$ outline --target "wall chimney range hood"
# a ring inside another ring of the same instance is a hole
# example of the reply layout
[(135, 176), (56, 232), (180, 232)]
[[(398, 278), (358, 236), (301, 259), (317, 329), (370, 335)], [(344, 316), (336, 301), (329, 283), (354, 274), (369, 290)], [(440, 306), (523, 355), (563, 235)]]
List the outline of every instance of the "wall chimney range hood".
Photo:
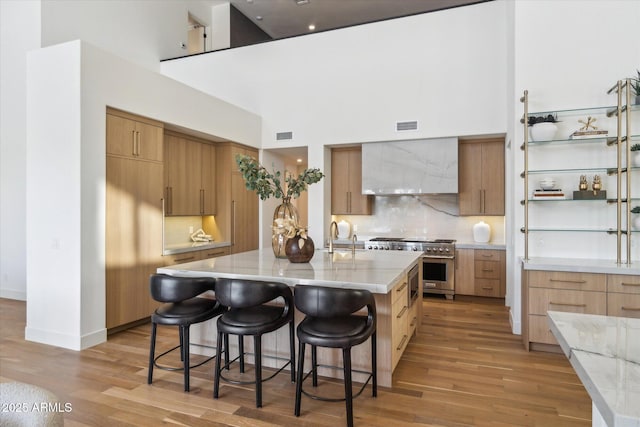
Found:
[(439, 138), (437, 139), (428, 139), (367, 143), (362, 145), (362, 194), (377, 195), (429, 194), (458, 193), (458, 138)]

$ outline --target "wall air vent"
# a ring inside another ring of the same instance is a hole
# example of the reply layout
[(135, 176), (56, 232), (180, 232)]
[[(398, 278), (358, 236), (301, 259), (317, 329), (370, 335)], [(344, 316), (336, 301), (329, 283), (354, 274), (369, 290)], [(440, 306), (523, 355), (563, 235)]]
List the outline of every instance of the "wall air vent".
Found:
[(280, 132), (276, 133), (276, 140), (292, 140), (293, 138), (293, 134), (290, 130), (289, 132)]
[(396, 122), (396, 130), (397, 132), (404, 131), (417, 130), (418, 128), (418, 122), (416, 121), (405, 121), (403, 122)]

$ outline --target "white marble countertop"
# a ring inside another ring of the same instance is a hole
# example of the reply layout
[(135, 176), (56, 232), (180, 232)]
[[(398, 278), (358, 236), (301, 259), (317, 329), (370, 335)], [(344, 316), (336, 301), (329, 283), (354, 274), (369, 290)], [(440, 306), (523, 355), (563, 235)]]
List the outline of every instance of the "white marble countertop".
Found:
[(200, 250), (204, 250), (213, 249), (221, 247), (227, 247), (231, 246), (231, 242), (216, 242), (213, 241), (209, 242), (188, 242), (177, 244), (172, 245), (168, 245), (164, 248), (163, 255), (173, 255), (183, 253), (191, 252)]
[(598, 411), (609, 427), (640, 427), (640, 319), (548, 311), (551, 329), (572, 366), (584, 385)]
[(357, 289), (366, 289), (374, 293), (386, 294), (391, 290), (395, 282), (408, 272), (411, 267), (422, 258), (423, 254), (409, 251), (388, 252), (357, 250), (353, 256), (351, 250), (336, 250), (331, 255), (324, 249), (318, 249), (309, 263), (291, 263), (286, 259), (275, 258), (272, 249), (268, 248), (159, 268), (156, 272), (180, 276), (199, 276), (237, 278), (253, 280), (272, 280), (282, 282), (292, 286), (298, 284), (316, 285)]
[(619, 265), (613, 260), (582, 259), (560, 258), (541, 258), (531, 258), (528, 260), (522, 260), (524, 270), (566, 271), (571, 272), (596, 273), (632, 275), (640, 275), (640, 262), (636, 262), (631, 264), (623, 264)]

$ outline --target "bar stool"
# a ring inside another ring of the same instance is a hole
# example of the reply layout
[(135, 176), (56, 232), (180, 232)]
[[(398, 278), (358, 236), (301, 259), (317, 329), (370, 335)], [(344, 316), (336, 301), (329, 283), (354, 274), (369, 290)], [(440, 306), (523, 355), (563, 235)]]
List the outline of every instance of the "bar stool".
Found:
[[(152, 325), (148, 374), (148, 384), (152, 384), (154, 366), (164, 370), (184, 370), (184, 391), (189, 391), (189, 370), (207, 362), (216, 356), (210, 357), (196, 365), (190, 367), (189, 334), (190, 326), (213, 318), (228, 310), (214, 299), (196, 297), (204, 292), (215, 289), (216, 280), (212, 278), (197, 278), (177, 277), (161, 274), (155, 274), (150, 276), (150, 292), (153, 299), (164, 304), (157, 308), (151, 316)], [(157, 325), (178, 326), (180, 341), (178, 345), (155, 357), (155, 350)], [(157, 361), (164, 356), (179, 348), (183, 367), (178, 368), (159, 365)]]
[[(299, 343), (298, 358), (298, 371), (296, 383), (295, 415), (300, 416), (301, 398), (302, 393), (314, 399), (326, 401), (346, 401), (347, 425), (353, 427), (353, 398), (360, 395), (371, 379), (372, 383), (372, 396), (377, 397), (376, 324), (376, 311), (375, 300), (370, 291), (298, 285), (295, 289), (295, 307), (307, 316), (301, 321), (296, 329)], [(345, 398), (327, 398), (305, 392), (303, 382), (312, 374), (312, 386), (317, 387), (317, 347), (342, 348)], [(366, 381), (354, 397), (352, 387), (351, 348), (366, 341), (371, 336), (371, 372), (352, 370), (361, 373), (368, 374)], [(311, 345), (312, 355), (312, 370), (304, 376), (304, 361), (306, 344)], [(353, 314), (366, 307), (367, 315)]]
[[(227, 279), (217, 279), (216, 288), (216, 299), (230, 309), (217, 319), (217, 342), (221, 343), (224, 337), (223, 349), (218, 345), (220, 355), (223, 350), (225, 354), (225, 365), (221, 367), (220, 357), (216, 358), (213, 396), (216, 400), (219, 396), (219, 383), (221, 378), (228, 382), (235, 384), (255, 384), (256, 390), (256, 407), (262, 407), (262, 383), (272, 378), (289, 365), (291, 369), (291, 382), (295, 381), (295, 366), (294, 317), (293, 294), (287, 284), (249, 280)], [(267, 378), (262, 379), (262, 362), (261, 339), (263, 334), (275, 331), (288, 323), (289, 327), (290, 355), (288, 361), (273, 374)], [(239, 360), (239, 372), (244, 373), (244, 353), (243, 336), (254, 336), (255, 380), (249, 381), (233, 380), (222, 376), (222, 369), (229, 369), (230, 365)], [(228, 334), (239, 335), (239, 356), (228, 363), (229, 356)], [(276, 305), (274, 300), (283, 300), (284, 305)]]

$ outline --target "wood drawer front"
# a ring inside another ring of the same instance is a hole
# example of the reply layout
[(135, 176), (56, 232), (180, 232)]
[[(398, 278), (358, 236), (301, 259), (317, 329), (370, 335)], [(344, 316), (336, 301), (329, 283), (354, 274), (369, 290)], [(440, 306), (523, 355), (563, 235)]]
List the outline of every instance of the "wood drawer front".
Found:
[(528, 285), (530, 288), (539, 287), (545, 288), (564, 289), (591, 291), (599, 291), (604, 292), (606, 289), (606, 274), (581, 273), (546, 271), (529, 271), (528, 276)]
[(640, 276), (630, 275), (607, 275), (607, 291), (610, 292), (622, 293), (635, 294), (640, 294)]
[(480, 261), (476, 260), (474, 263), (475, 271), (475, 278), (488, 279), (500, 279), (501, 273), (501, 263), (494, 261)]
[(163, 265), (167, 266), (184, 263), (200, 260), (201, 258), (200, 251), (193, 251), (172, 255), (167, 255), (163, 256)]
[(558, 345), (558, 343), (550, 329), (549, 321), (547, 316), (535, 315), (529, 315), (529, 341), (532, 342), (548, 344)]
[(206, 259), (213, 258), (230, 254), (230, 248), (228, 247), (224, 247), (220, 248), (216, 248), (207, 250), (199, 251), (201, 260), (202, 259)]
[(409, 340), (408, 329), (408, 324), (409, 310), (407, 306), (407, 300), (399, 298), (396, 302), (392, 304), (392, 360), (394, 369), (398, 362)]
[(506, 251), (494, 250), (480, 250), (476, 249), (474, 253), (474, 257), (476, 261), (500, 261), (502, 255)]
[(475, 283), (474, 295), (478, 296), (493, 297), (501, 297), (500, 292), (500, 279), (480, 279), (476, 278)]
[(640, 318), (640, 294), (609, 293), (607, 301), (607, 315), (621, 317)]
[(529, 314), (546, 315), (547, 311), (556, 311), (606, 315), (607, 305), (606, 293), (602, 292), (589, 292), (566, 290), (531, 288), (529, 291)]
[(394, 287), (392, 291), (392, 304), (395, 304), (398, 300), (402, 299), (406, 305), (408, 298), (408, 284), (406, 278), (397, 283)]
[(420, 298), (414, 302), (409, 312), (408, 323), (408, 332), (409, 338), (413, 336), (417, 329), (418, 321), (418, 304), (422, 302)]

